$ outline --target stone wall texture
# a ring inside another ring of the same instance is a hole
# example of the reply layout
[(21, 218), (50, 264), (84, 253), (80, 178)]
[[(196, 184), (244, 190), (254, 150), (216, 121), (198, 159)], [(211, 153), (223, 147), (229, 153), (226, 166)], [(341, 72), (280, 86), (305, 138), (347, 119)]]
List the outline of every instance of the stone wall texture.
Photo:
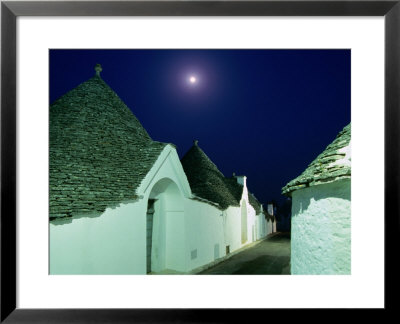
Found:
[[(171, 148), (171, 154), (166, 150), (162, 152), (153, 169), (148, 185), (144, 183), (145, 192), (140, 189), (140, 198), (127, 204), (123, 203), (114, 208), (108, 208), (98, 217), (87, 217), (87, 213), (73, 217), (56, 218), (50, 221), (49, 227), (50, 237), (50, 274), (146, 274), (146, 243), (146, 214), (149, 198), (156, 199), (152, 239), (152, 271), (157, 272), (168, 270), (188, 272), (216, 261), (226, 256), (226, 246), (229, 246), (231, 253), (247, 244), (252, 243), (252, 229), (258, 217), (260, 224), (266, 225), (264, 213), (256, 215), (250, 203), (246, 202), (248, 211), (248, 242), (241, 244), (241, 234), (240, 207), (230, 206), (222, 212), (218, 207), (184, 196), (182, 188), (190, 186), (185, 182), (184, 173), (179, 161), (175, 148)], [(269, 229), (257, 228), (264, 235), (258, 235), (258, 240), (270, 233)]]
[(326, 148), (317, 158), (313, 160), (304, 172), (296, 178), (289, 182), (286, 186), (282, 188), (282, 194), (290, 196), (293, 191), (308, 187), (336, 181), (342, 179), (351, 179), (351, 124), (348, 124)]
[[(221, 210), (225, 210), (230, 206), (240, 206), (240, 203), (244, 190), (243, 184), (239, 184), (236, 177), (227, 178), (222, 173), (195, 141), (195, 143), (183, 157), (181, 162), (191, 187), (193, 193), (199, 197), (200, 197), (217, 204)], [(253, 194), (249, 194), (248, 199), (257, 214), (261, 213), (261, 205)]]
[(49, 151), (49, 208), (50, 220), (58, 218), (70, 218), (80, 215), (89, 217), (96, 213), (100, 215), (108, 208), (112, 208), (123, 202), (126, 203), (137, 198), (136, 190), (157, 159), (161, 152), (167, 144), (153, 141), (134, 115), (111, 88), (100, 78), (100, 77), (96, 76), (81, 84), (58, 99), (50, 106), (49, 135), (50, 144)]
[(351, 274), (351, 179), (344, 179), (335, 182), (313, 186), (292, 192), (292, 215), (291, 252), (291, 274)]

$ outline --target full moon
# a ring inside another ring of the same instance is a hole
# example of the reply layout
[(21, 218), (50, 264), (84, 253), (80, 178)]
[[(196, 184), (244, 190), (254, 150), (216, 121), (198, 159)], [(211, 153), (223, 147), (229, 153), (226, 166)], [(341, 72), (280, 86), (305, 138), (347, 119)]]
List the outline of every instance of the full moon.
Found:
[(189, 78), (190, 83), (194, 84), (195, 82), (196, 84), (197, 79), (196, 81), (196, 77), (192, 76)]

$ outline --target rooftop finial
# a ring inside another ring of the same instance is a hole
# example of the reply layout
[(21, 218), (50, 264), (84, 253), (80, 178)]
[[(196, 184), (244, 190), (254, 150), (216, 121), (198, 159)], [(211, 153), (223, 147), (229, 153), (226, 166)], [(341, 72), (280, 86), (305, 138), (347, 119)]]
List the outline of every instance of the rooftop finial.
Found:
[(95, 68), (96, 74), (96, 76), (100, 77), (100, 72), (102, 72), (102, 68), (100, 64), (96, 64)]
[(198, 140), (194, 140), (193, 143), (195, 146), (198, 146)]

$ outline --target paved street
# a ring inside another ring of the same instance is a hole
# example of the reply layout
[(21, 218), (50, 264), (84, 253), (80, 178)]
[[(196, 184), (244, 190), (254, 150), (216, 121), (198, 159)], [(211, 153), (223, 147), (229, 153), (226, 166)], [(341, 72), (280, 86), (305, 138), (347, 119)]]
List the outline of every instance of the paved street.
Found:
[(274, 233), (265, 240), (245, 250), (218, 264), (213, 267), (201, 272), (200, 274), (284, 274), (290, 274), (290, 233)]

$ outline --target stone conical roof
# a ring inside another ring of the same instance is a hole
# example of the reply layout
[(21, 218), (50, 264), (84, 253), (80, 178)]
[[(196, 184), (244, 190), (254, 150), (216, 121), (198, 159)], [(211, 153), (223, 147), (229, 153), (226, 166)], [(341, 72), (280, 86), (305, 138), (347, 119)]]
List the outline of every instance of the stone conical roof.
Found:
[(294, 191), (303, 188), (320, 184), (327, 183), (342, 179), (351, 178), (351, 154), (350, 150), (351, 134), (351, 124), (349, 124), (340, 132), (332, 143), (328, 145), (326, 149), (313, 161), (301, 175), (289, 182), (286, 186), (282, 188), (282, 194), (289, 195)]
[(136, 190), (145, 176), (149, 171), (166, 144), (153, 141), (135, 116), (116, 94), (100, 77), (96, 70), (97, 75), (72, 90), (54, 102), (50, 107), (50, 147), (49, 151), (50, 159), (50, 219), (80, 215), (91, 212), (101, 213), (108, 207), (113, 207), (121, 202), (136, 199)]
[[(191, 187), (193, 193), (197, 196), (218, 204), (222, 210), (223, 210), (230, 206), (239, 206), (243, 191), (243, 186), (238, 183), (236, 177), (226, 178), (198, 145), (196, 140), (194, 144), (184, 156), (181, 161), (183, 167)], [(250, 202), (258, 213), (260, 210), (260, 205), (256, 199), (250, 194), (249, 196)]]
[(213, 163), (199, 146), (195, 143), (184, 156), (181, 160), (182, 165), (186, 174), (193, 193), (197, 196), (218, 204), (223, 211), (226, 208), (231, 205), (237, 206), (239, 204), (227, 186), (224, 175), (218, 170), (217, 166)]

